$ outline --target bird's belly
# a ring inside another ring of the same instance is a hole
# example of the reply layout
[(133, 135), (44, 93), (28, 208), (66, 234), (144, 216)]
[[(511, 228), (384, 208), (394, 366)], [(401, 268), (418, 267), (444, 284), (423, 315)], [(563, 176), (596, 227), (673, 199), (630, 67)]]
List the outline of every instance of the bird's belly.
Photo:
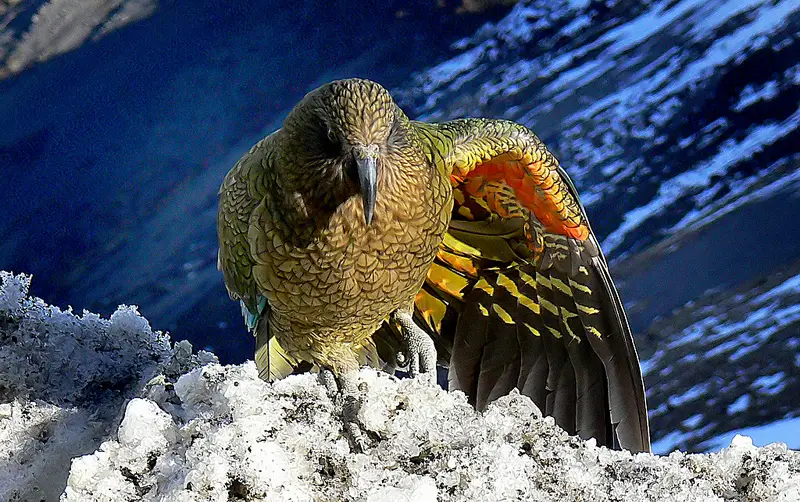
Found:
[(331, 334), (341, 341), (356, 341), (372, 334), (392, 311), (411, 302), (423, 283), (443, 237), (447, 224), (438, 211), (427, 210), (413, 222), (378, 210), (372, 226), (368, 227), (348, 214), (332, 218), (329, 230), (309, 246), (273, 254), (270, 275), (276, 277), (267, 296), (271, 307), (294, 325), (293, 331), (301, 331)]
[[(289, 274), (283, 274), (282, 287), (278, 288), (268, 298), (273, 309), (281, 311), (295, 322), (310, 327), (338, 329), (362, 327), (376, 329), (380, 322), (404, 302), (410, 300), (420, 288), (435, 254), (436, 244), (430, 242), (427, 249), (418, 245), (408, 249), (387, 250), (362, 249), (356, 245), (350, 245), (342, 249), (323, 248), (311, 252), (301, 260), (294, 259)], [(281, 262), (277, 261), (275, 266), (280, 270)]]

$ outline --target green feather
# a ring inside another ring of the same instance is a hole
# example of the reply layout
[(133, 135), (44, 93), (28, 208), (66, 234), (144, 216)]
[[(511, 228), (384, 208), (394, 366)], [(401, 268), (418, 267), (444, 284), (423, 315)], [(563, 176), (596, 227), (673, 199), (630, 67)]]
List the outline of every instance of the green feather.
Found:
[(246, 325), (249, 331), (254, 331), (258, 321), (266, 306), (267, 300), (265, 296), (259, 296), (256, 313), (251, 312), (244, 301), (240, 301), (243, 317)]

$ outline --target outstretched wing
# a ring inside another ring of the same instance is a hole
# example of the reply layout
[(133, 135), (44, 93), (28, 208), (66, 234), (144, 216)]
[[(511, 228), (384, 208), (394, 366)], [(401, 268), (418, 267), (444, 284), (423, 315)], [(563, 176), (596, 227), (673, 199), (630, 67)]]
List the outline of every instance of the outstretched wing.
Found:
[(649, 451), (650, 444), (644, 388), (638, 358), (625, 313), (604, 258), (571, 180), (541, 141), (526, 128), (510, 121), (467, 119), (436, 125), (420, 124), (421, 134), (430, 141), (432, 161), (441, 162), (451, 175), (455, 201), (451, 226), (416, 302), (418, 321), (431, 331), (445, 357), (449, 354), (450, 388), (464, 391), (479, 410), (516, 387), (568, 432), (633, 451)]

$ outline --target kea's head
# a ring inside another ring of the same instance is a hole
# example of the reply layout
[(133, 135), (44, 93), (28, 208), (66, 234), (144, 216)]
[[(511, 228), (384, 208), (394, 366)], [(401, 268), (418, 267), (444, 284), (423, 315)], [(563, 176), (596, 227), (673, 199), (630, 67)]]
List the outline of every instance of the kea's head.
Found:
[(288, 145), (291, 158), (284, 159), (284, 174), (293, 181), (293, 185), (304, 184), (313, 196), (322, 200), (328, 205), (337, 205), (353, 195), (361, 194), (363, 201), (364, 216), (368, 226), (373, 217), (381, 172), (391, 168), (391, 163), (386, 162), (387, 155), (407, 145), (407, 120), (386, 89), (374, 82), (360, 79), (348, 79), (328, 83), (311, 92), (290, 112), (281, 130), (282, 140)]

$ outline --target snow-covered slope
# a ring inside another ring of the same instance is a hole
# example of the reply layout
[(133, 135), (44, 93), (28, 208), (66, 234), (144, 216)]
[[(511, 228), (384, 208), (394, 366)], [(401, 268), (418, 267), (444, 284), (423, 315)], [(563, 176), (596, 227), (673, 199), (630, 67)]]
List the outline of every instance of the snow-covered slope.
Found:
[[(799, 417), (798, 400), (800, 385), (795, 376), (800, 365), (800, 340), (796, 328), (800, 320), (800, 262), (780, 274), (761, 283), (747, 283), (733, 292), (710, 293), (691, 305), (678, 310), (670, 317), (659, 321), (652, 330), (653, 339), (647, 339), (646, 346), (651, 355), (643, 361), (643, 369), (649, 381), (653, 382), (649, 389), (650, 418), (654, 428), (666, 434), (655, 446), (656, 451), (670, 451), (675, 447), (708, 447), (719, 443), (714, 438), (728, 431), (782, 419)], [(786, 439), (793, 447), (800, 448), (800, 428), (796, 426)]]
[(7, 0), (0, 3), (0, 79), (19, 73), (38, 63), (46, 61), (60, 54), (76, 49), (88, 40), (96, 40), (126, 25), (148, 17), (157, 8), (158, 0), (52, 0), (48, 1), (26, 0)]
[(171, 347), (168, 337), (161, 332), (153, 332), (147, 320), (140, 316), (136, 308), (122, 305), (108, 320), (86, 311), (80, 316), (47, 304), (40, 299), (28, 296), (31, 276), (9, 274), (3, 270), (0, 274), (0, 445), (0, 501), (56, 500), (64, 487), (72, 458), (95, 450), (114, 430), (127, 400), (139, 394), (145, 383), (158, 376), (175, 378), (184, 372), (201, 365), (216, 361), (216, 357), (207, 353), (193, 355), (191, 345), (184, 341)]
[(27, 296), (30, 277), (0, 274), (0, 422), (0, 497), (4, 500), (55, 500), (87, 502), (240, 500), (310, 501), (315, 500), (426, 501), (517, 500), (728, 501), (790, 501), (800, 499), (800, 454), (779, 443), (757, 449), (748, 438), (739, 437), (719, 453), (696, 455), (676, 453), (666, 457), (610, 451), (568, 436), (548, 419), (544, 419), (529, 399), (515, 394), (499, 399), (482, 414), (474, 411), (461, 393), (447, 394), (441, 389), (416, 380), (401, 380), (366, 369), (360, 375), (366, 385), (359, 417), (371, 440), (365, 453), (351, 453), (338, 411), (312, 374), (290, 377), (273, 385), (260, 381), (252, 361), (238, 366), (219, 366), (210, 354), (191, 355), (191, 347), (183, 341), (171, 348), (165, 335), (153, 331), (133, 307), (121, 307), (108, 321), (86, 311), (79, 317)]

